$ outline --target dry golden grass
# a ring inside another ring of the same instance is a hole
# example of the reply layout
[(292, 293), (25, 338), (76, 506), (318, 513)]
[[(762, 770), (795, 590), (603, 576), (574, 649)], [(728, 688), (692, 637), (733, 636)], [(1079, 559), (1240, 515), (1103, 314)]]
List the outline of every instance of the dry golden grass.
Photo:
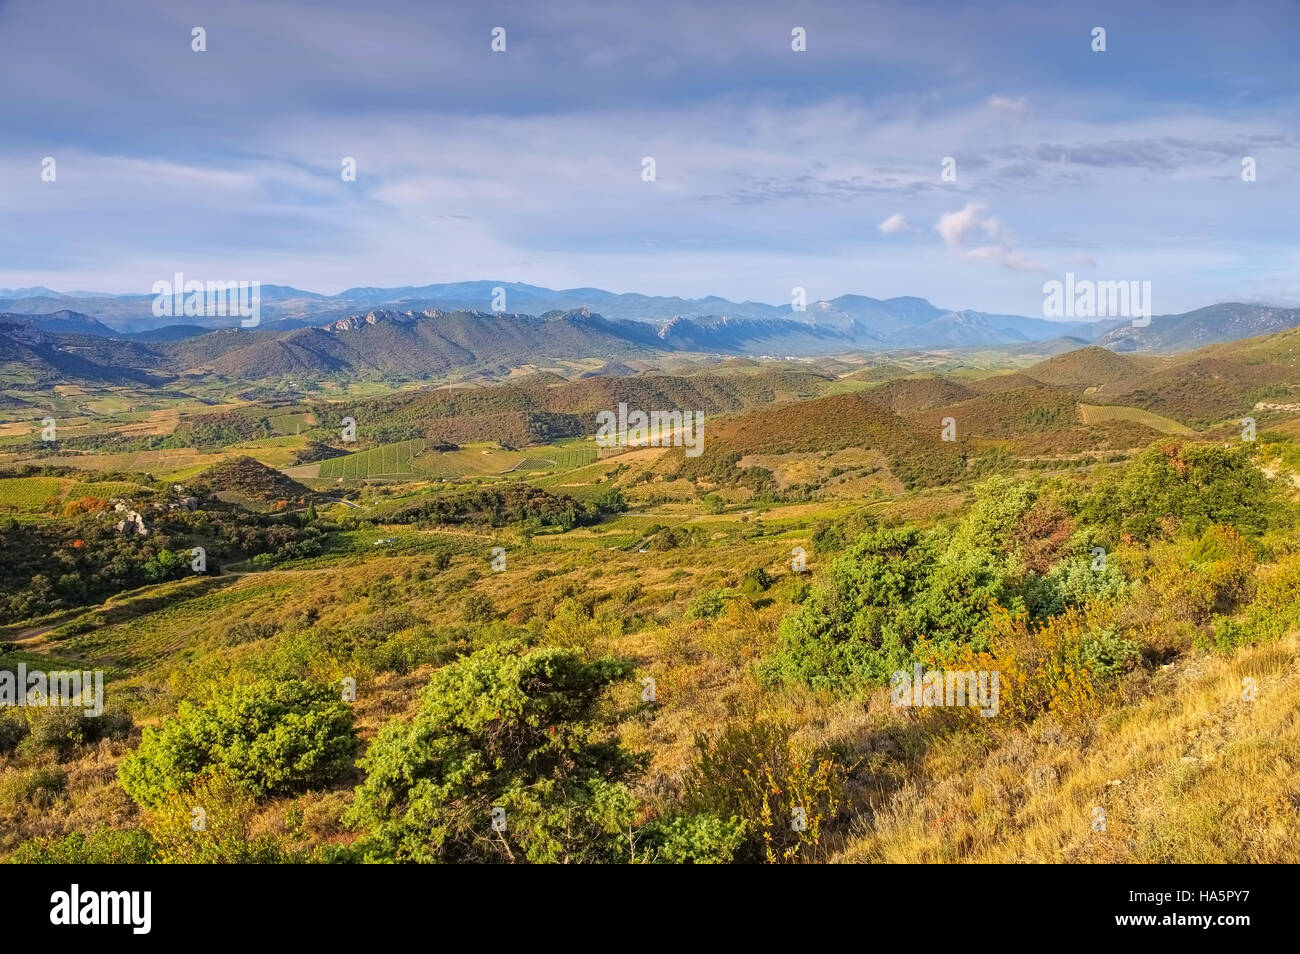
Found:
[[(1283, 643), (1239, 651), (1235, 657), (1196, 656), (1129, 683), (1127, 704), (1105, 711), (1092, 731), (1070, 732), (1045, 719), (1023, 729), (971, 731), (935, 741), (919, 761), (917, 774), (858, 824), (839, 860), (848, 862), (1115, 863), (1296, 863), (1300, 858), (1300, 644), (1295, 634)], [(1256, 700), (1243, 700), (1243, 678), (1256, 680)], [(1105, 830), (1093, 830), (1096, 808), (1105, 811)]]

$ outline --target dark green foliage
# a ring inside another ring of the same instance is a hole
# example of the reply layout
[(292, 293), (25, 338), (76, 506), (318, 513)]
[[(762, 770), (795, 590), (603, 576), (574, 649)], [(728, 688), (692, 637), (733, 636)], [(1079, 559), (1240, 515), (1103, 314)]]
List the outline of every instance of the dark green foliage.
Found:
[(622, 490), (614, 487), (607, 487), (598, 494), (591, 500), (591, 504), (599, 513), (606, 514), (622, 513), (628, 511), (628, 504)]
[[(601, 702), (611, 684), (629, 675), (631, 665), (607, 659), (587, 661), (576, 651), (556, 647), (525, 651), (519, 643), (502, 643), (476, 652), (437, 671), (424, 692), (420, 709), (412, 720), (393, 720), (380, 731), (361, 763), (367, 774), (349, 814), (351, 822), (373, 828), (364, 849), (371, 860), (426, 861), (523, 861), (540, 862), (629, 860), (629, 836), (635, 821), (634, 805), (624, 783), (638, 763), (607, 736)], [(492, 830), (492, 808), (505, 809), (505, 831)]]
[(1182, 532), (1201, 533), (1213, 524), (1227, 524), (1250, 536), (1264, 532), (1274, 514), (1273, 495), (1264, 476), (1252, 462), (1250, 444), (1240, 443), (1230, 446), (1172, 441), (1150, 447), (1119, 472), (1111, 474), (1084, 500), (1080, 514), (1086, 521), (1101, 526), (1115, 536), (1143, 541)]
[(492, 601), (487, 595), (471, 590), (462, 601), (461, 612), (462, 618), (469, 623), (486, 623), (496, 619), (498, 614), (495, 606)]
[(445, 492), (422, 498), (374, 519), (375, 523), (399, 523), (424, 525), (455, 524), (474, 524), (499, 527), (535, 520), (538, 526), (556, 526), (568, 530), (583, 524), (595, 522), (596, 514), (581, 503), (568, 497), (556, 495), (524, 483), (514, 483), (506, 485)]
[(880, 528), (863, 535), (845, 554), (833, 562), (827, 574), (798, 609), (781, 623), (779, 649), (763, 668), (767, 677), (775, 681), (798, 680), (820, 688), (850, 690), (861, 683), (884, 683), (893, 671), (909, 667), (913, 646), (922, 636), (941, 641), (968, 641), (977, 635), (991, 600), (1001, 595), (1000, 581), (979, 558), (964, 553), (942, 561), (934, 539), (916, 528)]
[(192, 546), (199, 541), (207, 551), (209, 573), (218, 569), (218, 560), (265, 555), (264, 565), (321, 553), (326, 526), (314, 524), (303, 513), (269, 514), (255, 513), (221, 503), (215, 498), (202, 499), (203, 510), (157, 512), (139, 505), (150, 533), (144, 536), (115, 530), (122, 513), (86, 514), (23, 523), (0, 516), (0, 624), (33, 618), (59, 610), (92, 604), (129, 589), (192, 575)]
[(295, 452), (295, 462), (299, 464), (313, 463), (348, 455), (350, 451), (340, 449), (319, 441), (311, 440), (302, 448)]
[(326, 784), (350, 769), (356, 742), (351, 711), (341, 700), (339, 688), (297, 680), (267, 681), (222, 690), (204, 707), (182, 701), (176, 716), (166, 719), (158, 728), (146, 729), (140, 746), (120, 765), (119, 777), (126, 792), (141, 805), (156, 806), (171, 794), (183, 791), (202, 773), (218, 768), (257, 797), (290, 794)]
[(725, 820), (704, 813), (648, 823), (638, 833), (637, 846), (640, 851), (647, 853), (655, 863), (676, 864), (730, 864), (745, 841), (746, 825), (735, 817)]
[(246, 456), (236, 456), (222, 460), (203, 471), (195, 480), (196, 487), (210, 494), (224, 493), (235, 494), (248, 499), (268, 502), (285, 501), (291, 503), (303, 503), (316, 498), (314, 492), (274, 469)]
[(688, 610), (688, 616), (694, 619), (709, 619), (719, 616), (725, 610), (730, 594), (725, 590), (712, 590), (700, 594), (693, 599)]
[(129, 735), (132, 725), (131, 719), (124, 712), (106, 711), (97, 716), (89, 716), (83, 708), (69, 706), (25, 707), (24, 713), (28, 731), (17, 746), (24, 754), (52, 753), (62, 758), (70, 755), (76, 747), (104, 739), (123, 739)]
[(119, 592), (162, 580), (177, 578), (190, 572), (188, 549), (181, 540), (158, 528), (146, 536), (119, 533), (114, 526), (120, 515), (110, 514), (103, 517), (89, 514), (69, 519), (62, 518), (21, 524), (11, 519), (0, 518), (0, 623), (29, 619), (60, 609), (92, 603)]

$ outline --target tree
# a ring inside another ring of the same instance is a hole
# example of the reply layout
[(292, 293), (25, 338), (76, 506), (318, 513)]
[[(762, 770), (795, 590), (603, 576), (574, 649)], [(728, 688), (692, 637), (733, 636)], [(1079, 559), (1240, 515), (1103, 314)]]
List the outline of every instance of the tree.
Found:
[(559, 862), (631, 860), (636, 849), (635, 806), (624, 782), (641, 764), (609, 736), (600, 706), (609, 686), (631, 673), (630, 664), (609, 659), (589, 661), (573, 649), (553, 647), (526, 651), (519, 643), (502, 643), (479, 650), (437, 671), (424, 691), (420, 709), (412, 720), (391, 722), (383, 728), (360, 764), (368, 772), (347, 818), (352, 825), (373, 827), (362, 851), (371, 860), (466, 862), (508, 861)]

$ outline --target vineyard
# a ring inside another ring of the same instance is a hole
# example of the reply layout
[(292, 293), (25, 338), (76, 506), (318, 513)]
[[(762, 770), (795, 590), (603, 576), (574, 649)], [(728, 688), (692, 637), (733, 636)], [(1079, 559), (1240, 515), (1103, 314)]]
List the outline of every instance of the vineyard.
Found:
[(150, 492), (148, 488), (133, 482), (109, 482), (80, 482), (73, 485), (67, 490), (66, 499), (75, 500), (85, 497), (95, 497), (107, 500), (119, 497), (131, 497)]
[(419, 472), (412, 466), (412, 458), (423, 452), (425, 443), (421, 438), (388, 444), (346, 456), (321, 461), (319, 473), (320, 478), (339, 479), (361, 479), (390, 476), (415, 476)]
[(1191, 429), (1169, 418), (1140, 408), (1121, 406), (1080, 404), (1079, 408), (1081, 420), (1084, 424), (1091, 425), (1111, 421), (1129, 421), (1144, 425), (1162, 433), (1184, 435), (1192, 433)]
[(67, 481), (56, 478), (34, 477), (0, 479), (0, 510), (6, 509), (27, 512), (34, 512), (42, 510), (46, 501), (52, 497), (61, 498)]

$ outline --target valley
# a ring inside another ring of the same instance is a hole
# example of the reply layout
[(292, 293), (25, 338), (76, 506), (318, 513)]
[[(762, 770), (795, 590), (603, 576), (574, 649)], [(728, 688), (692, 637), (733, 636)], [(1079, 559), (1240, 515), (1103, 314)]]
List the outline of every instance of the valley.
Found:
[[(1295, 862), (1300, 607), (1300, 419), (1292, 402), (1297, 329), (1181, 353), (1136, 356), (1102, 349), (848, 353), (793, 361), (690, 355), (597, 373), (575, 366), (421, 383), (325, 374), (310, 387), (221, 375), (158, 392), (89, 378), (43, 390), (9, 376), (0, 436), (0, 665), (103, 670), (107, 713), (98, 720), (31, 708), (0, 723), (0, 851), (14, 860), (250, 861), (1139, 862)], [(1001, 673), (997, 716), (960, 708), (892, 706), (889, 674), (914, 668)], [(702, 412), (703, 448), (597, 446), (597, 416), (620, 407)], [(194, 802), (227, 806), (203, 833), (181, 825)], [(448, 768), (451, 750), (496, 767), (462, 779)], [(494, 806), (513, 820), (505, 838), (488, 837)], [(1256, 419), (1256, 439), (1242, 440), (1242, 416)], [(256, 765), (237, 754), (258, 745)]]

